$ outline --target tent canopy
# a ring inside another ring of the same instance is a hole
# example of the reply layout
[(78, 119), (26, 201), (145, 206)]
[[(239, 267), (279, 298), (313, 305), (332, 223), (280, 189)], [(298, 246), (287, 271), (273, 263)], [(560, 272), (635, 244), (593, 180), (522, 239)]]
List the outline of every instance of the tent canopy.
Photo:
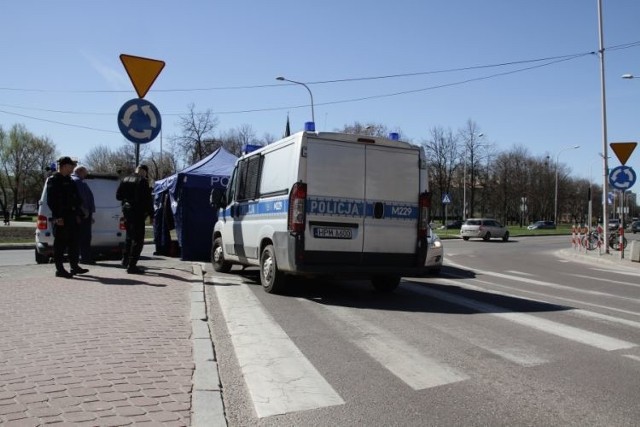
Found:
[(208, 156), (196, 163), (169, 177), (155, 182), (153, 190), (156, 211), (154, 225), (154, 233), (156, 237), (156, 247), (160, 239), (165, 244), (169, 233), (167, 216), (172, 214), (183, 260), (207, 260), (210, 256), (212, 231), (217, 218), (217, 213), (209, 204), (209, 194), (213, 188), (225, 189), (235, 164), (237, 157), (221, 147)]
[(227, 183), (228, 178), (231, 174), (237, 157), (222, 147), (220, 147), (208, 156), (194, 164), (173, 175), (161, 180), (155, 182), (153, 193), (158, 194), (168, 190), (173, 196), (179, 187), (200, 188), (210, 189), (215, 188), (225, 188)]

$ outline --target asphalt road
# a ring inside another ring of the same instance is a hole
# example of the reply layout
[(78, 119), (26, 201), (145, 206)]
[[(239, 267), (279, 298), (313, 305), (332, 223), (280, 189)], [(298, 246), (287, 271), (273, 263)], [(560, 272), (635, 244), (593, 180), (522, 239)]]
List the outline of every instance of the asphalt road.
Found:
[[(206, 273), (205, 288), (209, 321), (219, 371), (226, 418), (229, 426), (334, 425), (406, 426), (443, 425), (637, 425), (640, 413), (637, 397), (640, 393), (640, 263), (603, 261), (593, 253), (587, 259), (576, 258), (566, 236), (516, 238), (509, 242), (445, 240), (445, 267), (441, 276), (405, 280), (393, 295), (376, 294), (367, 281), (297, 280), (286, 295), (267, 295), (260, 287), (256, 269), (234, 269), (231, 274)], [(35, 263), (32, 250), (2, 250), (0, 263), (9, 275)], [(153, 245), (145, 246), (149, 256)]]
[(640, 393), (640, 264), (581, 263), (558, 255), (569, 247), (566, 236), (516, 239), (510, 242), (446, 241), (446, 266), (441, 277), (406, 279), (393, 295), (375, 294), (367, 281), (299, 280), (286, 296), (269, 295), (261, 290), (255, 269), (228, 274), (210, 273), (206, 291), (212, 331), (229, 425), (447, 425), (637, 425), (640, 413), (637, 397)]

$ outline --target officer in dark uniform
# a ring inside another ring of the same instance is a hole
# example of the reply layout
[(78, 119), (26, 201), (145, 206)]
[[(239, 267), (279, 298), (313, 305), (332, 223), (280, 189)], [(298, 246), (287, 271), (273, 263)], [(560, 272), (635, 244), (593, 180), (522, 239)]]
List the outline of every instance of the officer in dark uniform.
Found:
[[(54, 260), (56, 268), (56, 277), (72, 278), (74, 274), (82, 274), (88, 272), (88, 269), (82, 268), (78, 265), (79, 258), (77, 242), (77, 227), (83, 216), (81, 208), (81, 200), (76, 187), (70, 176), (76, 164), (70, 157), (66, 156), (58, 159), (58, 169), (47, 181), (47, 203), (52, 213), (54, 241)], [(67, 252), (71, 269), (67, 271), (63, 265), (65, 249)]]
[(145, 217), (153, 217), (153, 203), (150, 186), (147, 177), (149, 168), (145, 165), (139, 165), (136, 169), (134, 174), (126, 177), (122, 180), (117, 190), (116, 195), (117, 200), (122, 201), (122, 211), (125, 218), (126, 232), (126, 239), (122, 262), (123, 266), (127, 268), (127, 273), (132, 274), (142, 274), (143, 272), (137, 265), (144, 244), (145, 228)]

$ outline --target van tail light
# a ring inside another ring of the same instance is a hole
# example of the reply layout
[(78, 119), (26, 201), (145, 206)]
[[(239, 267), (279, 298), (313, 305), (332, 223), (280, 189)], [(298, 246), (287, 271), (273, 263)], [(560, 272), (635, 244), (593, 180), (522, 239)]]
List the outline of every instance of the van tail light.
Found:
[(289, 198), (288, 223), (288, 229), (290, 232), (301, 233), (305, 232), (305, 227), (307, 187), (304, 183), (299, 182), (294, 184), (290, 193)]
[(125, 218), (124, 217), (120, 217), (119, 224), (119, 229), (123, 231), (126, 230)]
[(46, 216), (42, 215), (38, 215), (37, 220), (36, 226), (38, 230), (46, 230), (48, 227), (48, 221)]
[(425, 238), (428, 234), (428, 210), (430, 206), (431, 202), (431, 193), (425, 192), (419, 195), (419, 205), (418, 228), (418, 237), (420, 240)]

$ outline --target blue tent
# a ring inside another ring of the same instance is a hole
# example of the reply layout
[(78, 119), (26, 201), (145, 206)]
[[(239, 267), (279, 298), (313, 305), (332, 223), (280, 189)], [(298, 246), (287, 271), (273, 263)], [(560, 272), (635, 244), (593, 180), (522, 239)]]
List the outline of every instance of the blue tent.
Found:
[(210, 191), (215, 188), (224, 189), (227, 185), (237, 157), (221, 147), (204, 159), (167, 178), (155, 182), (153, 190), (155, 205), (154, 235), (156, 242), (156, 247), (168, 247), (170, 242), (169, 231), (174, 223), (178, 240), (181, 250), (181, 260), (210, 260), (211, 238), (214, 225), (217, 218), (217, 213), (209, 204)]

